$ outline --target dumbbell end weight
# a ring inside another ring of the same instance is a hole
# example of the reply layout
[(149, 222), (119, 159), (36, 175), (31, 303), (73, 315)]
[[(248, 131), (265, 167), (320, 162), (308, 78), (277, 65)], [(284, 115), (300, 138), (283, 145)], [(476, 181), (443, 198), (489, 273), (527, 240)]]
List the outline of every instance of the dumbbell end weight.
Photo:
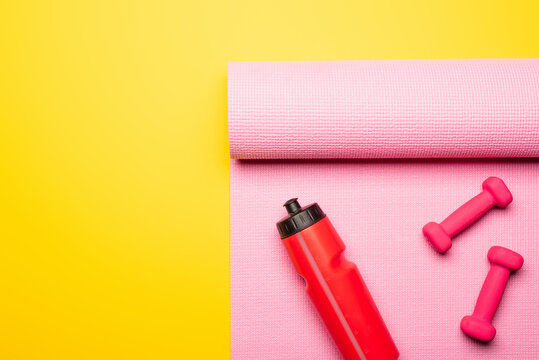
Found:
[(430, 222), (423, 227), (423, 233), (427, 239), (437, 252), (442, 253), (442, 254), (446, 252), (450, 249), (452, 245), (451, 238), (445, 231), (440, 224), (434, 222)]
[(524, 260), (522, 256), (514, 251), (500, 246), (492, 246), (488, 252), (487, 257), (490, 263), (500, 265), (506, 268), (511, 271), (515, 271), (520, 269), (523, 265)]
[(473, 316), (466, 316), (462, 318), (460, 326), (462, 331), (467, 335), (477, 340), (485, 342), (489, 342), (494, 338), (496, 334), (496, 330), (490, 322), (472, 315)]
[(488, 177), (482, 184), (483, 190), (488, 192), (493, 197), (496, 206), (501, 207), (505, 207), (512, 202), (513, 198), (511, 193), (505, 184), (500, 178), (496, 177)]

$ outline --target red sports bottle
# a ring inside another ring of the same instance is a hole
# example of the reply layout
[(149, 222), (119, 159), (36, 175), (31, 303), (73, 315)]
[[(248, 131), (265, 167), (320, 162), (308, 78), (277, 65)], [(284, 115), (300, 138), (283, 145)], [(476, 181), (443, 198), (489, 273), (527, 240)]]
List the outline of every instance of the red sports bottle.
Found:
[(306, 280), (306, 291), (314, 304), (344, 358), (349, 360), (356, 359), (366, 360), (383, 359), (398, 359), (399, 353), (383, 320), (355, 264), (349, 261), (342, 255), (346, 247), (331, 223), (319, 206), (315, 203), (304, 207), (300, 206), (295, 198), (284, 203), (289, 215), (279, 221), (277, 225), (282, 240), (297, 271)]

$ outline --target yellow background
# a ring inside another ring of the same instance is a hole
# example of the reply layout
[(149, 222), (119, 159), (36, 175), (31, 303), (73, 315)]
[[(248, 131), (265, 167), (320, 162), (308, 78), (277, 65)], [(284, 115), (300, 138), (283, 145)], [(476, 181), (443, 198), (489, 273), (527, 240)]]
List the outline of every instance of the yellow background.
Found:
[(307, 0), (243, 1), (4, 1), (0, 5), (0, 359), (216, 359), (229, 357), (229, 166), (226, 117), (226, 70), (228, 60), (294, 60), (511, 57), (539, 57), (539, 6), (537, 1), (378, 1)]

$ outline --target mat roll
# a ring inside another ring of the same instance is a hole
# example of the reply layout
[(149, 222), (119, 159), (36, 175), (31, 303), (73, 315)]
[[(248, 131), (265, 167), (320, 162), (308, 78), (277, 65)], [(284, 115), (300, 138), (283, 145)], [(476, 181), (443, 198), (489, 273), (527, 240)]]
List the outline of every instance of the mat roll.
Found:
[(231, 158), (239, 159), (442, 158), (539, 157), (539, 59), (478, 59), (474, 60), (407, 60), (300, 62), (230, 62), (228, 72), (228, 104), (229, 138)]

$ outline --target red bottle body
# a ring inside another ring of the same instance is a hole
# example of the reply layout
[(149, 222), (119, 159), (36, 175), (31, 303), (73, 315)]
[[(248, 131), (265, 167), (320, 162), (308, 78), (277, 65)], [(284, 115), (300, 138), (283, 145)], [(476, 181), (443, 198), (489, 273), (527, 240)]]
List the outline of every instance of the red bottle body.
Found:
[(345, 246), (328, 218), (324, 217), (312, 225), (282, 240), (297, 271), (306, 280), (306, 291), (317, 309), (327, 328), (345, 359), (373, 360), (378, 359), (397, 359), (399, 355), (398, 351), (370, 294), (355, 264), (344, 258), (343, 253)]

